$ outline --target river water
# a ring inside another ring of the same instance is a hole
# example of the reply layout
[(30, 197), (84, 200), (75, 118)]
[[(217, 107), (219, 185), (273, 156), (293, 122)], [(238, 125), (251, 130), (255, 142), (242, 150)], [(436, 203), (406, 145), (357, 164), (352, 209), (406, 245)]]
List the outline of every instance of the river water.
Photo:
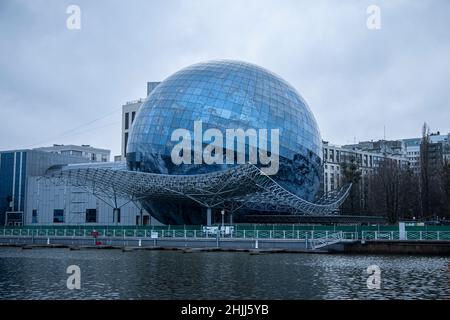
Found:
[[(119, 250), (89, 250), (71, 251), (67, 249), (41, 249), (23, 250), (19, 248), (0, 248), (0, 299), (7, 299), (450, 299), (450, 278), (449, 259), (444, 257), (400, 256), (325, 255), (321, 254), (263, 254), (253, 255), (242, 252), (202, 252), (186, 253), (171, 251), (141, 251), (123, 252)], [(81, 289), (69, 290), (66, 283), (69, 276), (66, 272), (69, 265), (79, 265), (81, 273)], [(381, 285), (380, 289), (367, 289), (367, 266), (379, 265)]]

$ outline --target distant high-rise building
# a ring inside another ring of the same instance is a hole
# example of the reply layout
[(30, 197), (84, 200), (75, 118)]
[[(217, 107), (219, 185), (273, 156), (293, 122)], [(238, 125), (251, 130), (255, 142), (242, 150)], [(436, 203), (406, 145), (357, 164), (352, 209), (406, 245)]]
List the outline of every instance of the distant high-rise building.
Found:
[(406, 157), (410, 163), (410, 165), (414, 170), (418, 170), (420, 166), (420, 150), (421, 138), (411, 138), (407, 139), (402, 139), (405, 144)]
[[(450, 134), (442, 135), (439, 132), (430, 134), (429, 139), (429, 144), (428, 153), (429, 158), (436, 162), (436, 161), (440, 162), (444, 160), (450, 161)], [(401, 140), (405, 143), (406, 151), (406, 156), (410, 162), (410, 166), (416, 171), (420, 170), (420, 166), (421, 148), (422, 138), (411, 138)]]
[(156, 86), (160, 84), (160, 82), (147, 82), (147, 96), (151, 94), (150, 93), (156, 88)]

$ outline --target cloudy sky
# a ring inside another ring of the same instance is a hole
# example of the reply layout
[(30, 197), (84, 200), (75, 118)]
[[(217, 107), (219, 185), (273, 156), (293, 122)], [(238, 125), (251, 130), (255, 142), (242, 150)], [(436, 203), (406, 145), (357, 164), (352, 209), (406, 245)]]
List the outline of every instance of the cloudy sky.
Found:
[[(0, 0), (0, 150), (49, 145), (54, 143), (91, 145), (111, 149), (113, 154), (120, 154), (121, 104), (146, 95), (146, 81), (160, 81), (184, 66), (201, 61), (221, 58), (242, 60), (258, 64), (273, 71), (295, 86), (309, 104), (318, 122), (323, 138), (336, 144), (382, 138), (385, 126), (387, 139), (394, 139), (419, 136), (423, 122), (427, 122), (433, 131), (450, 132), (450, 1), (442, 0), (336, 1), (264, 0), (132, 0), (128, 1), (98, 0), (94, 1), (72, 0)], [(381, 8), (381, 30), (369, 30), (366, 25), (367, 7), (373, 3)], [(81, 30), (70, 30), (66, 28), (67, 8), (72, 3), (81, 8)]]

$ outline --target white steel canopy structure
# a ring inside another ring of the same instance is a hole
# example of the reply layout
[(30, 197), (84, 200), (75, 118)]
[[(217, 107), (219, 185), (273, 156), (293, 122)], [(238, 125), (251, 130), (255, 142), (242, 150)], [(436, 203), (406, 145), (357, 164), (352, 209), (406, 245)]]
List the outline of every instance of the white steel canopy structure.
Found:
[(71, 165), (53, 167), (48, 170), (46, 177), (63, 184), (67, 184), (88, 189), (98, 196), (112, 198), (119, 197), (133, 201), (140, 201), (146, 199), (152, 199), (174, 201), (193, 201), (206, 208), (224, 208), (232, 212), (241, 209), (286, 213), (297, 215), (333, 215), (349, 194), (351, 184), (346, 185), (341, 188), (326, 194), (314, 202), (307, 201), (287, 190), (269, 176), (265, 175), (258, 167), (252, 164), (239, 165), (223, 171), (190, 175), (171, 175), (150, 173), (127, 170), (125, 163), (109, 163), (107, 164), (93, 164)]

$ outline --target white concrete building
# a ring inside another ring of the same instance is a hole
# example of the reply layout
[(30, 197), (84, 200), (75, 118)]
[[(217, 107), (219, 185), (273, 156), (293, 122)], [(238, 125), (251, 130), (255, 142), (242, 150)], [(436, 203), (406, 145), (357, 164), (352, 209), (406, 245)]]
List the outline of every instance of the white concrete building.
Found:
[(127, 150), (126, 149), (127, 144), (130, 130), (133, 123), (136, 115), (144, 99), (140, 99), (132, 101), (126, 102), (126, 104), (122, 106), (122, 133), (121, 138), (122, 136), (121, 160), (125, 160)]
[[(323, 180), (324, 192), (331, 191), (340, 187), (343, 185), (343, 178), (341, 165), (345, 162), (349, 162), (353, 158), (360, 168), (363, 180), (373, 169), (379, 166), (379, 164), (385, 156), (383, 153), (378, 153), (359, 150), (354, 145), (350, 146), (341, 146), (330, 144), (327, 142), (323, 142), (323, 157), (324, 173)], [(405, 156), (391, 155), (386, 155), (387, 158), (394, 160), (400, 165), (405, 165), (409, 163)], [(363, 186), (364, 182), (359, 185)]]
[[(126, 154), (126, 148), (128, 140), (129, 133), (130, 131), (136, 115), (145, 98), (141, 98), (139, 99), (127, 102), (122, 106), (122, 123), (121, 146), (121, 157), (115, 157), (115, 161), (125, 160)], [(153, 91), (160, 82), (147, 82), (147, 96)]]

